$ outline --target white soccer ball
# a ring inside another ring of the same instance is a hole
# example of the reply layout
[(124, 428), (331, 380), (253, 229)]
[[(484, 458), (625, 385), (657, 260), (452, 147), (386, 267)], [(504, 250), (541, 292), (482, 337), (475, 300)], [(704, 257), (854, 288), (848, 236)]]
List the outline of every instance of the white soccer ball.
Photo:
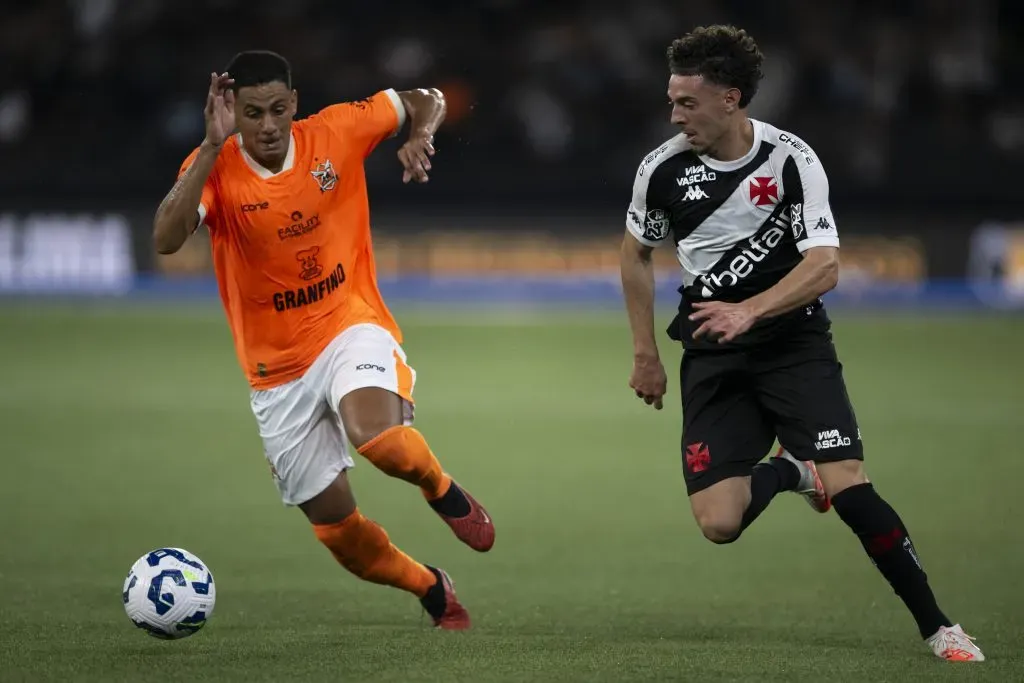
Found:
[(216, 595), (214, 580), (211, 572), (199, 558), (187, 551), (179, 548), (160, 548), (148, 553), (137, 560), (131, 568), (124, 582), (123, 600), (126, 613), (135, 625), (155, 637), (163, 639), (177, 639), (189, 636), (202, 628), (213, 613)]

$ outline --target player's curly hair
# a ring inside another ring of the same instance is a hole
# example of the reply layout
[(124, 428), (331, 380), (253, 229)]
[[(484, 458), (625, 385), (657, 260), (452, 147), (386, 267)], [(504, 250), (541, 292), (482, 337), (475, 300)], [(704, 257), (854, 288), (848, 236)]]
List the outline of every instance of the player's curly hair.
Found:
[(233, 89), (236, 91), (243, 87), (257, 86), (275, 82), (281, 82), (291, 90), (292, 85), (291, 68), (287, 60), (283, 56), (271, 51), (259, 50), (241, 52), (234, 56), (227, 66), (226, 71), (234, 80)]
[(761, 68), (763, 56), (754, 40), (745, 30), (729, 25), (699, 27), (672, 42), (667, 51), (670, 72), (674, 75), (699, 75), (710, 81), (722, 86), (739, 89), (741, 95), (739, 105), (742, 109), (748, 105), (756, 93), (763, 74)]

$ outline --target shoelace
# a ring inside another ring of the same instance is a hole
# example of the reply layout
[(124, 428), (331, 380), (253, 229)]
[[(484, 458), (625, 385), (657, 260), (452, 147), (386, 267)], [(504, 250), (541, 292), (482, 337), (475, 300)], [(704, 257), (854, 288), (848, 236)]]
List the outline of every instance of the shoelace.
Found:
[[(956, 631), (947, 627), (941, 634), (939, 638), (941, 643), (943, 652), (953, 649), (964, 649), (962, 645), (972, 645), (975, 638), (962, 631)], [(966, 643), (964, 639), (971, 641)]]

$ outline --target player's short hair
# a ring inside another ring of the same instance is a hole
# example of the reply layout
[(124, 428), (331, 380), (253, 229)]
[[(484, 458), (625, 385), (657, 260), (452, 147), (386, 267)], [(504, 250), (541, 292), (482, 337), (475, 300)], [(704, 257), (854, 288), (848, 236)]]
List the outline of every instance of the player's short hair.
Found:
[(763, 56), (754, 40), (745, 30), (729, 25), (699, 27), (672, 42), (667, 51), (670, 72), (674, 75), (699, 75), (709, 81), (728, 88), (737, 88), (741, 93), (739, 105), (742, 109), (748, 105), (756, 93), (763, 74), (761, 68)]
[(291, 68), (287, 60), (281, 55), (271, 51), (262, 50), (243, 51), (234, 56), (227, 66), (226, 71), (234, 81), (233, 88), (236, 92), (239, 88), (262, 85), (274, 82), (280, 82), (290, 89), (292, 88)]

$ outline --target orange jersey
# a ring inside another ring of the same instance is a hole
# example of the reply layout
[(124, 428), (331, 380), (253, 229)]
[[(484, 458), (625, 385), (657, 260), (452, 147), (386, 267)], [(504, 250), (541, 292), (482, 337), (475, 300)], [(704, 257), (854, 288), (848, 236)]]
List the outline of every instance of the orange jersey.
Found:
[[(234, 340), (237, 356), (252, 388), (268, 389), (301, 376), (333, 338), (352, 325), (370, 322), (386, 328), (401, 344), (401, 334), (378, 289), (371, 243), (368, 199), (363, 162), (379, 142), (395, 134), (404, 121), (405, 110), (393, 89), (364, 100), (333, 105), (292, 125), (289, 149), (282, 172), (274, 174), (261, 167), (246, 154), (237, 135), (226, 140), (203, 189), (199, 215), (210, 231), (213, 261), (221, 299)], [(198, 147), (183, 164), (178, 176), (187, 169), (198, 153)]]

